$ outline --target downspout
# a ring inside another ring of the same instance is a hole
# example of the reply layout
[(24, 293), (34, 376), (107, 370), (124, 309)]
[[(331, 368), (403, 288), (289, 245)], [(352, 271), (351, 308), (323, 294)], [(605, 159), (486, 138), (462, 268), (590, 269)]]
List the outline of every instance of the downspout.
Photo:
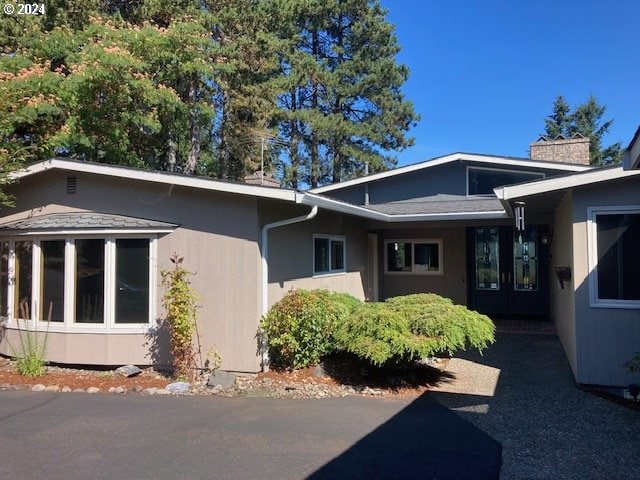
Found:
[[(318, 206), (313, 206), (308, 214), (267, 224), (262, 227), (261, 236), (261, 262), (262, 266), (261, 273), (261, 316), (266, 314), (268, 310), (268, 233), (271, 229), (280, 227), (313, 219), (317, 214), (318, 210)], [(268, 371), (269, 363), (268, 349), (266, 347), (266, 338), (264, 338), (263, 332), (259, 331), (262, 354), (262, 371)], [(297, 194), (296, 196), (296, 202), (298, 202)]]

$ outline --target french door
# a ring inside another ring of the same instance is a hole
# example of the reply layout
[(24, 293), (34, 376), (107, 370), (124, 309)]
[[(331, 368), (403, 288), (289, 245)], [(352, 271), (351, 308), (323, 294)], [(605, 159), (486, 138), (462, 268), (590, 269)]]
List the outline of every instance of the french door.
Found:
[(469, 288), (469, 303), (471, 308), (490, 315), (529, 316), (547, 317), (549, 312), (548, 261), (548, 246), (542, 240), (546, 235), (546, 226), (527, 226), (523, 232), (515, 231), (514, 227), (502, 226), (490, 226), (488, 227), (472, 227), (467, 230), (467, 249)]

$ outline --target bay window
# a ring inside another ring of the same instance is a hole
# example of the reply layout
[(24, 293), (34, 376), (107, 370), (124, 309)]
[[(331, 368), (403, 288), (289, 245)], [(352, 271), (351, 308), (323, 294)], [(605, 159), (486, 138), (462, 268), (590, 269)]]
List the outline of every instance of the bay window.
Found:
[(28, 241), (20, 237), (0, 240), (0, 315), (8, 319), (9, 325), (19, 318), (55, 330), (97, 331), (115, 329), (139, 328), (150, 325), (154, 316), (155, 291), (151, 282), (155, 275), (155, 254), (157, 241), (155, 236), (114, 235), (97, 237), (83, 236), (30, 236)]

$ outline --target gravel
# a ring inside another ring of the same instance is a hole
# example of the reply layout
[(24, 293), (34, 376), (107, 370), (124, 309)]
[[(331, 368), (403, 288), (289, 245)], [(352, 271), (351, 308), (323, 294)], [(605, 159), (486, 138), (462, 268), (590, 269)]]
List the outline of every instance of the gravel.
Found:
[[(638, 440), (640, 417), (637, 412), (607, 401), (580, 389), (576, 384), (558, 338), (553, 335), (499, 334), (495, 345), (489, 348), (482, 356), (472, 352), (465, 352), (447, 367), (449, 371), (459, 370), (464, 374), (432, 393), (434, 398), (503, 444), (502, 479), (597, 479), (602, 478), (623, 479), (640, 478), (640, 444)], [(482, 388), (476, 392), (465, 377)]]

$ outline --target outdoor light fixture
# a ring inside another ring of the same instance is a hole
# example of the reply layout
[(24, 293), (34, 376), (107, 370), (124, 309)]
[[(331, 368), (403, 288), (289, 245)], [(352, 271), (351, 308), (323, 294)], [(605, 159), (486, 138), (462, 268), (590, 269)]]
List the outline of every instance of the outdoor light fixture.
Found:
[(525, 231), (525, 202), (515, 202), (515, 207), (514, 211), (515, 215), (515, 223), (516, 229), (520, 232)]

